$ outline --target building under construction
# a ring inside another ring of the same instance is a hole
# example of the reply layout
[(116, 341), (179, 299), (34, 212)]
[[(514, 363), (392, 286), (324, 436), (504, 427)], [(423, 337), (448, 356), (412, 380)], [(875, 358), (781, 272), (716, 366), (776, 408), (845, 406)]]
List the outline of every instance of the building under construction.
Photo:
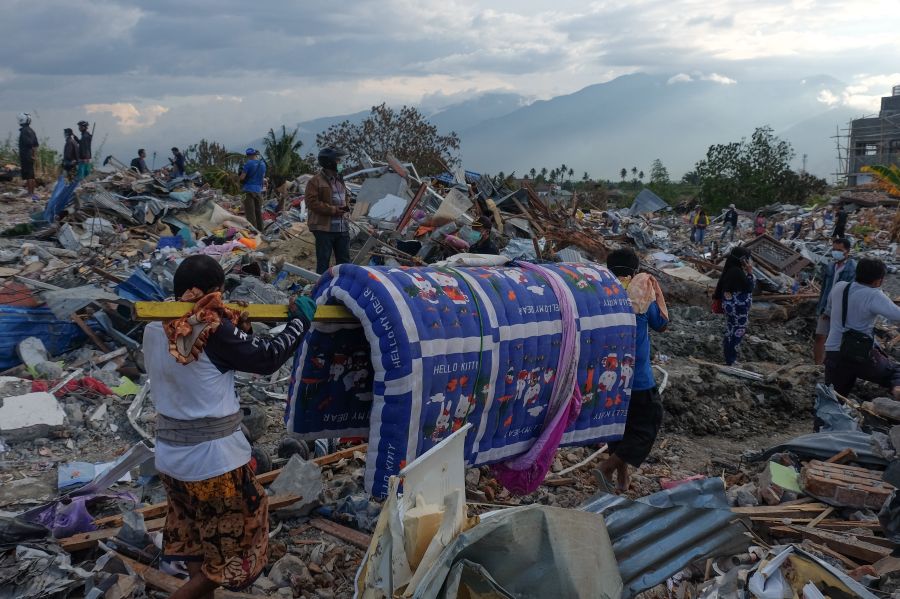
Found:
[(892, 96), (882, 97), (879, 115), (857, 119), (851, 122), (847, 161), (847, 182), (851, 187), (871, 181), (871, 175), (860, 171), (863, 166), (878, 164), (900, 164), (900, 85), (895, 85), (892, 91)]

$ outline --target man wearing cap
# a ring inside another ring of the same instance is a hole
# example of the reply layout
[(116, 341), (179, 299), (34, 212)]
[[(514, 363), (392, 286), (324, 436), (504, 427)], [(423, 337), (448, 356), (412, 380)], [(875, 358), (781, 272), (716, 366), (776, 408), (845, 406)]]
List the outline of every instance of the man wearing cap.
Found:
[(18, 121), (20, 126), (19, 139), (19, 153), (21, 174), (21, 178), (25, 181), (26, 189), (32, 200), (37, 201), (39, 198), (35, 194), (36, 181), (35, 180), (35, 167), (36, 153), (39, 143), (35, 131), (30, 127), (31, 121), (31, 116), (27, 113), (21, 113), (18, 117)]
[(266, 163), (260, 159), (259, 154), (254, 148), (248, 148), (245, 152), (248, 159), (244, 166), (240, 175), (240, 180), (243, 184), (244, 200), (243, 202), (245, 217), (258, 231), (263, 232), (262, 206), (263, 202), (262, 195), (265, 175), (267, 170)]
[(724, 241), (726, 236), (729, 236), (729, 241), (734, 241), (734, 233), (737, 227), (738, 215), (734, 204), (733, 203), (729, 205), (729, 209), (726, 213), (723, 221), (725, 226), (719, 241)]
[(319, 152), (318, 159), (321, 169), (307, 184), (304, 197), (308, 212), (308, 226), (315, 238), (317, 266), (315, 271), (322, 275), (329, 267), (333, 252), (336, 264), (350, 263), (349, 252), (349, 230), (348, 226), (350, 210), (347, 199), (347, 189), (340, 174), (340, 160), (347, 155), (344, 151), (326, 147)]
[(79, 146), (78, 141), (71, 128), (64, 128), (65, 143), (64, 146), (62, 166), (66, 173), (69, 180), (71, 180), (76, 176), (76, 172), (79, 162)]
[(83, 120), (78, 122), (78, 126), (81, 136), (78, 141), (79, 145), (78, 179), (83, 179), (91, 173), (92, 167), (92, 135), (89, 130), (89, 123)]

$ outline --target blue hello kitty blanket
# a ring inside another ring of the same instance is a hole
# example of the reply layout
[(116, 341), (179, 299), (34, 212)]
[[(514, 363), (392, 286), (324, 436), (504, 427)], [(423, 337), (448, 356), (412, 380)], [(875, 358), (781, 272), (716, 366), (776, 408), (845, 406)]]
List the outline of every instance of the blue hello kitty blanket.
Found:
[(346, 264), (332, 269), (321, 278), (314, 295), (318, 304), (344, 304), (359, 320), (358, 325), (315, 322), (298, 350), (291, 383), (286, 418), (288, 429), (308, 439), (361, 436), (369, 439), (365, 481), (367, 490), (375, 496), (385, 496), (388, 478), (468, 421), (474, 425), (466, 440), (466, 458), (469, 466), (497, 462), (525, 452), (542, 430), (559, 362), (561, 332), (560, 303), (545, 277), (556, 277), (563, 285), (575, 312), (577, 379), (585, 401), (579, 417), (567, 430), (562, 444), (586, 444), (616, 440), (623, 434), (631, 390), (635, 342), (635, 318), (626, 292), (607, 268), (594, 264), (545, 264), (543, 274), (512, 267), (432, 267), (410, 268), (364, 267)]

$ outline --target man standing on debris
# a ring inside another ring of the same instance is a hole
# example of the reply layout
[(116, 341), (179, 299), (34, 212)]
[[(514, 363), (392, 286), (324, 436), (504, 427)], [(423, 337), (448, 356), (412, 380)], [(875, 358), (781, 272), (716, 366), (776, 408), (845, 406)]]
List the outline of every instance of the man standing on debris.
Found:
[(347, 154), (343, 151), (327, 147), (318, 153), (318, 160), (321, 170), (307, 184), (305, 192), (305, 201), (308, 212), (308, 225), (315, 238), (317, 267), (316, 272), (322, 275), (330, 266), (332, 253), (334, 253), (336, 265), (350, 262), (349, 251), (349, 218), (350, 208), (348, 204), (347, 190), (340, 173), (341, 168), (340, 161)]
[(172, 147), (171, 150), (173, 157), (169, 159), (170, 163), (173, 168), (172, 178), (185, 177), (186, 159), (182, 152), (176, 147)]
[(831, 253), (832, 262), (825, 264), (821, 264), (817, 273), (821, 291), (817, 306), (817, 324), (815, 333), (814, 360), (817, 365), (823, 364), (825, 359), (825, 344), (830, 328), (830, 312), (827, 308), (831, 292), (835, 284), (839, 282), (851, 282), (855, 280), (857, 264), (855, 260), (849, 257), (851, 245), (848, 239), (840, 238), (833, 241)]
[(720, 301), (726, 317), (726, 327), (723, 343), (723, 347), (725, 363), (730, 366), (734, 365), (737, 359), (737, 350), (746, 333), (749, 322), (749, 314), (752, 303), (752, 294), (755, 284), (755, 280), (752, 273), (753, 267), (751, 253), (743, 247), (735, 247), (729, 255), (724, 265), (723, 273), (719, 279), (713, 296), (714, 300)]
[(138, 149), (138, 156), (131, 161), (130, 166), (131, 168), (136, 170), (139, 174), (144, 174), (149, 172), (145, 159), (146, 157), (146, 153), (144, 149)]
[(92, 135), (89, 130), (89, 123), (83, 120), (78, 122), (79, 131), (81, 136), (78, 141), (79, 145), (79, 151), (78, 178), (82, 179), (88, 176), (92, 170)]
[(78, 142), (71, 127), (64, 129), (65, 141), (63, 156), (62, 166), (70, 180), (76, 176), (76, 172), (79, 162), (79, 147)]
[(692, 224), (694, 228), (694, 242), (702, 246), (704, 242), (705, 231), (710, 222), (710, 220), (704, 209), (698, 206), (697, 211), (693, 219)]
[(245, 217), (258, 231), (263, 232), (263, 222), (262, 213), (264, 180), (267, 168), (265, 162), (261, 160), (258, 152), (252, 148), (247, 148), (245, 152), (248, 159), (244, 165), (240, 177), (244, 199), (243, 204)]
[(185, 561), (191, 579), (170, 597), (174, 599), (210, 597), (219, 585), (235, 591), (250, 585), (267, 564), (268, 534), (268, 497), (251, 470), (251, 448), (241, 429), (242, 414), (235, 388), (234, 371), (268, 375), (278, 370), (296, 351), (316, 308), (311, 298), (299, 298), (291, 306), (291, 317), (283, 332), (273, 337), (252, 336), (245, 315), (223, 305), (224, 271), (215, 259), (201, 254), (185, 258), (174, 273), (174, 296), (182, 301), (196, 302), (190, 314), (172, 321), (151, 323), (144, 330), (143, 351), (157, 415), (155, 463), (167, 495), (168, 509), (163, 539), (164, 560)]
[(734, 242), (734, 235), (737, 228), (738, 220), (738, 214), (734, 203), (729, 205), (729, 209), (724, 216), (724, 229), (720, 237), (720, 242), (724, 241), (726, 236), (728, 236), (730, 241)]
[(843, 205), (841, 205), (838, 210), (835, 219), (835, 224), (832, 236), (834, 238), (841, 238), (845, 237), (845, 231), (848, 214)]
[(850, 393), (857, 379), (863, 379), (892, 390), (893, 398), (900, 401), (900, 365), (885, 354), (875, 341), (873, 334), (876, 317), (881, 316), (892, 322), (900, 322), (900, 308), (880, 290), (887, 270), (883, 262), (876, 259), (864, 258), (859, 261), (856, 269), (855, 282), (840, 282), (834, 285), (829, 296), (830, 326), (825, 346), (825, 382), (833, 385), (836, 392), (845, 396)]
[(663, 407), (657, 389), (650, 361), (651, 351), (649, 329), (662, 333), (668, 326), (669, 318), (664, 296), (657, 281), (648, 273), (638, 273), (640, 262), (634, 251), (626, 248), (612, 251), (607, 258), (607, 266), (626, 289), (636, 315), (636, 340), (632, 391), (624, 434), (620, 441), (609, 444), (610, 456), (600, 467), (600, 471), (606, 479), (611, 481), (615, 474), (617, 490), (624, 491), (628, 489), (630, 476), (629, 465), (636, 468), (642, 464), (649, 454), (657, 437), (663, 419)]
[(18, 146), (21, 173), (21, 177), (25, 183), (27, 193), (33, 201), (38, 201), (39, 197), (35, 193), (36, 184), (35, 175), (35, 166), (37, 149), (39, 144), (36, 134), (31, 127), (31, 116), (27, 113), (21, 113), (18, 117), (18, 121), (20, 126)]

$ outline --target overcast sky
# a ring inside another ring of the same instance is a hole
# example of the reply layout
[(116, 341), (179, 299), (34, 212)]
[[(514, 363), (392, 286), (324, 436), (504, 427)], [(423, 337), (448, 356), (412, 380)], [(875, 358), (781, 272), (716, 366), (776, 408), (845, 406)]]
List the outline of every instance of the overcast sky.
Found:
[(358, 111), (379, 103), (422, 103), (430, 109), (489, 90), (514, 91), (530, 98), (548, 98), (632, 72), (719, 77), (724, 81), (795, 78), (825, 73), (845, 82), (821, 97), (823, 103), (851, 105), (862, 111), (876, 111), (878, 98), (900, 81), (900, 0), (567, 0), (541, 1), (392, 0), (315, 3), (293, 1), (181, 0), (118, 2), (103, 0), (5, 0), (0, 35), (0, 131), (16, 132), (15, 114), (33, 112), (36, 131), (62, 147), (62, 129), (84, 117), (97, 124), (95, 147), (108, 135), (105, 150), (126, 161), (138, 145), (161, 152), (157, 166), (172, 145), (185, 146), (203, 137), (239, 145), (262, 136), (268, 128), (314, 118)]

